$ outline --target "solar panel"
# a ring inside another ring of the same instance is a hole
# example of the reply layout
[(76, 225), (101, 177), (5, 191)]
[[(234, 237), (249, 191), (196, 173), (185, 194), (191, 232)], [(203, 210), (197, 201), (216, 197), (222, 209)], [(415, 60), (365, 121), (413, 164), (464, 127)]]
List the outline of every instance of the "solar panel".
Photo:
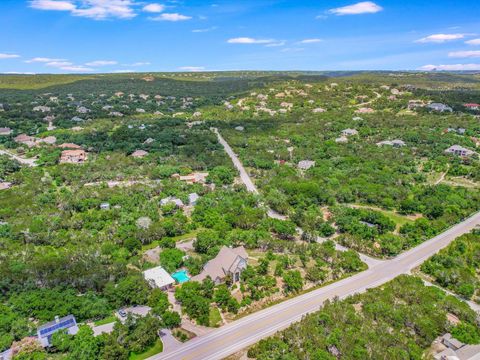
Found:
[(75, 321), (73, 319), (70, 319), (66, 320), (48, 327), (40, 330), (39, 332), (41, 336), (57, 331), (57, 330), (67, 328), (75, 325)]

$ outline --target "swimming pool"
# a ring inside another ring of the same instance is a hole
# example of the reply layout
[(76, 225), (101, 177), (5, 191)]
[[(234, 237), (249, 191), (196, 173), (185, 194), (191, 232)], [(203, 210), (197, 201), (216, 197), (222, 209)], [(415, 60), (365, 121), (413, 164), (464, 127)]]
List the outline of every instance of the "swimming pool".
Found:
[(187, 270), (180, 270), (172, 274), (172, 276), (176, 281), (176, 282), (180, 284), (186, 282), (190, 280), (190, 278), (187, 273)]

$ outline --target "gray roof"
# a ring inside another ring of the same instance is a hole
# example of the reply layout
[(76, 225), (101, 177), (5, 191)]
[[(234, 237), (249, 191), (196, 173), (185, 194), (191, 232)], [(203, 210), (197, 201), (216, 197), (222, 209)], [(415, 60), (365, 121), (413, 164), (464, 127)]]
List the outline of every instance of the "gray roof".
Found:
[(37, 330), (38, 336), (42, 338), (47, 337), (58, 331), (58, 330), (67, 329), (71, 327), (76, 326), (76, 321), (74, 315), (68, 315), (57, 320), (54, 320), (42, 325)]
[(248, 255), (244, 247), (242, 246), (235, 248), (231, 248), (223, 246), (217, 256), (205, 264), (201, 273), (198, 275), (192, 278), (192, 280), (197, 281), (201, 281), (209, 276), (215, 281), (218, 278), (223, 279), (227, 274), (233, 270), (235, 270), (241, 260), (248, 261)]

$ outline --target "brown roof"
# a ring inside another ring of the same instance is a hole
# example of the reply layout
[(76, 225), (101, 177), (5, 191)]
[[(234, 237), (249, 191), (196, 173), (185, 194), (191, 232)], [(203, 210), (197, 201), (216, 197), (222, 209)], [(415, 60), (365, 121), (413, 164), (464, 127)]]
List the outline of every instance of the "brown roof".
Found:
[(14, 138), (15, 143), (16, 142), (24, 142), (33, 141), (36, 139), (33, 137), (29, 136), (25, 134), (21, 134)]
[(73, 143), (64, 143), (57, 146), (60, 148), (69, 149), (82, 149), (82, 147)]
[(207, 277), (210, 276), (213, 281), (218, 278), (223, 279), (226, 275), (237, 267), (239, 261), (248, 259), (248, 255), (244, 247), (242, 246), (235, 248), (231, 248), (223, 246), (217, 256), (205, 264), (201, 273), (198, 275), (192, 278), (192, 280), (197, 281), (201, 281)]
[(143, 150), (137, 150), (135, 151), (130, 155), (133, 157), (135, 157), (140, 158), (145, 156), (149, 153)]

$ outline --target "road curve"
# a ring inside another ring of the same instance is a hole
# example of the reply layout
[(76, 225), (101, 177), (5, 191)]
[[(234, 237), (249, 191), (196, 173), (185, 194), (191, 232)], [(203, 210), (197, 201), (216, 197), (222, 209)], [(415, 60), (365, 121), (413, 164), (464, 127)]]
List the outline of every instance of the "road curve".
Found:
[(474, 215), (437, 236), (406, 252), (394, 259), (382, 262), (358, 274), (283, 302), (240, 319), (202, 336), (193, 339), (174, 350), (159, 354), (149, 358), (151, 360), (178, 360), (221, 359), (257, 342), (261, 339), (270, 336), (302, 318), (306, 314), (317, 310), (327, 300), (336, 297), (343, 298), (352, 294), (362, 292), (369, 288), (377, 287), (391, 280), (401, 274), (408, 273), (459, 236), (470, 231), (480, 224), (480, 211)]

